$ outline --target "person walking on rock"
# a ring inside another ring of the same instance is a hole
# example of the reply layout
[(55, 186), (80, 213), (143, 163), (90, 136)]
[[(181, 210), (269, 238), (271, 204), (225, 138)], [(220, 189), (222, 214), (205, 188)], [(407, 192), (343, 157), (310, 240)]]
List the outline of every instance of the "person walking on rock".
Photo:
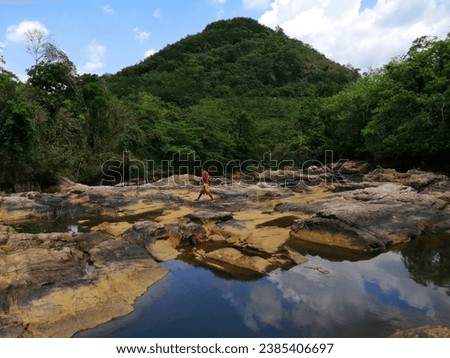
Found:
[(199, 195), (195, 201), (198, 201), (201, 197), (204, 194), (208, 195), (211, 199), (213, 202), (214, 200), (214, 199), (211, 193), (210, 188), (210, 176), (207, 170), (205, 169), (203, 169), (202, 173), (202, 177), (201, 181), (202, 183), (202, 187), (200, 191)]

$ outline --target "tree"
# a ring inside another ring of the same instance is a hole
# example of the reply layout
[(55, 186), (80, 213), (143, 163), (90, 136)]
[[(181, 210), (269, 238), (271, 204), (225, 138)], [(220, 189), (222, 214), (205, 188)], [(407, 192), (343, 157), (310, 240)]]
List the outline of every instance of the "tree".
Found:
[(371, 152), (381, 151), (395, 155), (411, 157), (418, 156), (425, 156), (450, 149), (450, 37), (443, 40), (427, 37), (421, 37), (414, 42), (407, 54), (387, 64), (375, 79), (380, 82), (379, 90), (376, 95), (376, 105), (372, 111), (371, 118), (363, 132), (367, 147)]
[(44, 56), (45, 52), (45, 49), (51, 42), (47, 34), (43, 29), (39, 28), (33, 28), (26, 31), (25, 34), (28, 43), (27, 46), (27, 51), (33, 58), (35, 62), (34, 64), (35, 66), (39, 64)]
[(256, 136), (256, 128), (253, 117), (247, 111), (239, 110), (240, 109), (233, 111), (233, 120), (232, 129), (234, 136), (235, 150), (235, 154), (233, 159), (240, 159), (245, 160), (250, 159), (255, 157), (255, 146), (257, 137)]
[(362, 156), (367, 152), (365, 139), (362, 132), (372, 118), (373, 112), (377, 105), (380, 93), (386, 87), (378, 79), (378, 75), (375, 74), (371, 77), (364, 77), (349, 85), (337, 94), (331, 97), (324, 99), (320, 107), (320, 117), (324, 119), (324, 136), (329, 139), (332, 148), (337, 155), (351, 158)]
[[(26, 71), (29, 77), (27, 82), (36, 90), (36, 95), (39, 102), (48, 110), (52, 116), (60, 106), (62, 102), (70, 97), (74, 96), (77, 90), (77, 78), (76, 67), (64, 52), (60, 50), (53, 44), (49, 42), (39, 43), (39, 54), (36, 58), (37, 63)], [(33, 46), (37, 47), (38, 43)]]
[(26, 96), (24, 85), (19, 82), (14, 76), (7, 72), (3, 73), (0, 72), (0, 178), (0, 186), (6, 186), (6, 189), (10, 189), (16, 183), (25, 180), (31, 171), (34, 154), (33, 147), (35, 139), (35, 132), (33, 122), (35, 109), (33, 105)]

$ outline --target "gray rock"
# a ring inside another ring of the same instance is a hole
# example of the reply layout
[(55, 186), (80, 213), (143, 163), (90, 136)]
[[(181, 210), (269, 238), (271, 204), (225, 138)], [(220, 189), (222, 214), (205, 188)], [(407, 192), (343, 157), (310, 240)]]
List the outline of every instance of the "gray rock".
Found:
[(291, 237), (302, 240), (364, 252), (382, 251), (394, 245), (407, 242), (422, 235), (426, 230), (437, 228), (449, 220), (449, 212), (445, 209), (448, 203), (431, 195), (418, 193), (413, 188), (391, 183), (387, 183), (376, 187), (373, 187), (346, 192), (341, 195), (334, 195), (322, 200), (311, 203), (290, 203), (282, 204), (276, 207), (276, 211), (298, 211), (314, 214), (307, 218), (298, 220), (292, 225)]
[(398, 183), (406, 186), (410, 186), (417, 190), (423, 190), (428, 186), (440, 182), (448, 182), (449, 178), (444, 175), (431, 172), (427, 172), (418, 170), (411, 170), (405, 173), (400, 173), (393, 169), (377, 169), (363, 176), (363, 180), (368, 181), (383, 182)]

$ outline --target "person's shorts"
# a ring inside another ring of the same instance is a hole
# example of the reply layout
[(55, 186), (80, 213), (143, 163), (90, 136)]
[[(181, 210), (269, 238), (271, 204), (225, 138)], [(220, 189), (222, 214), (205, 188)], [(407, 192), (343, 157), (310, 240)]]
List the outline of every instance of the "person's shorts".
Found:
[(205, 194), (209, 195), (211, 194), (209, 185), (208, 184), (204, 184), (202, 185), (201, 194)]

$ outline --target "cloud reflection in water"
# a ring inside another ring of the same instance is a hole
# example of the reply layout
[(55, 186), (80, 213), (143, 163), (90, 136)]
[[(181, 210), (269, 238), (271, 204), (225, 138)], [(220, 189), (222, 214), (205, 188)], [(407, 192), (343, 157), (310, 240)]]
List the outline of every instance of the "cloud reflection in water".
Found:
[[(450, 301), (443, 288), (436, 288), (430, 295), (430, 288), (419, 285), (412, 280), (398, 253), (390, 252), (378, 256), (370, 260), (354, 262), (330, 262), (317, 257), (309, 257), (309, 262), (284, 272), (280, 270), (273, 272), (266, 280), (262, 280), (256, 285), (251, 286), (245, 298), (238, 298), (229, 292), (224, 293), (224, 297), (239, 311), (246, 326), (254, 331), (259, 331), (269, 326), (275, 328), (286, 326), (295, 327), (296, 335), (313, 337), (336, 336), (386, 336), (396, 330), (435, 322), (436, 318), (446, 317)], [(331, 272), (324, 275), (316, 270), (309, 269), (313, 266), (321, 266)], [(446, 323), (450, 324), (450, 316)]]

